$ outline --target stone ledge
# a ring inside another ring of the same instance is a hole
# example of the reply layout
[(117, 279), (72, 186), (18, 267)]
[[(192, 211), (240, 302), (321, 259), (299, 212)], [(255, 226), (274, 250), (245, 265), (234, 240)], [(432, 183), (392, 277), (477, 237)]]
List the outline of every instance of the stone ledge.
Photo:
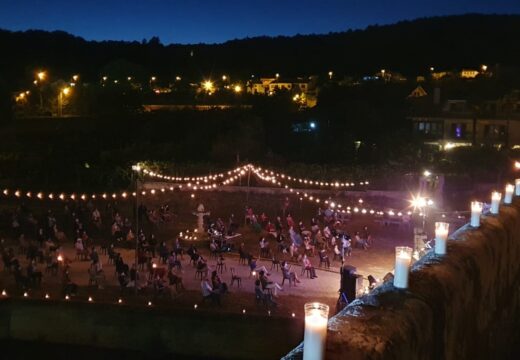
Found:
[[(454, 232), (448, 242), (447, 256), (439, 257), (430, 252), (412, 266), (409, 289), (405, 291), (396, 289), (391, 283), (384, 283), (367, 295), (353, 302), (329, 321), (326, 355), (326, 359), (421, 359), (510, 358), (517, 350), (517, 341), (520, 337), (520, 296), (518, 290), (520, 286), (520, 202), (518, 198), (512, 206), (501, 206), (500, 216), (483, 216), (480, 229), (473, 229), (466, 225)], [(283, 358), (287, 360), (302, 359), (303, 343)]]

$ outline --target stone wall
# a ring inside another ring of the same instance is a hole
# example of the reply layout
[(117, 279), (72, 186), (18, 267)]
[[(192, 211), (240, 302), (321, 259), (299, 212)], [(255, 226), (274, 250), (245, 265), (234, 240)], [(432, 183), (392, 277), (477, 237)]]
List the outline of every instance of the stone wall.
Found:
[(231, 359), (278, 359), (301, 341), (303, 334), (303, 320), (296, 319), (212, 312), (152, 308), (104, 304), (22, 299), (5, 299), (0, 302), (0, 341), (9, 340), (50, 344), (63, 344), (112, 349), (133, 350), (147, 354), (152, 357)]
[[(512, 205), (501, 207), (499, 216), (484, 216), (480, 229), (472, 229), (467, 225), (455, 232), (448, 242), (447, 255), (442, 258), (429, 254), (413, 265), (410, 277), (410, 285), (408, 291), (399, 291), (390, 283), (385, 283), (369, 294), (355, 301), (329, 321), (326, 355), (327, 360), (338, 359), (520, 359), (520, 199)], [(301, 358), (303, 345), (301, 344), (284, 358), (293, 360)]]

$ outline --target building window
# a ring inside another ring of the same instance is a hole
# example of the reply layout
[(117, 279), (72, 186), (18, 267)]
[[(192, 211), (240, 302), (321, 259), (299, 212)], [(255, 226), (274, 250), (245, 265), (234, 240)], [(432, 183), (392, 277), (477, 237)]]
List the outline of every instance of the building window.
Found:
[(452, 124), (451, 127), (451, 137), (455, 139), (465, 139), (467, 135), (466, 124)]
[(505, 139), (507, 130), (505, 125), (485, 125), (484, 128), (484, 137), (487, 139)]

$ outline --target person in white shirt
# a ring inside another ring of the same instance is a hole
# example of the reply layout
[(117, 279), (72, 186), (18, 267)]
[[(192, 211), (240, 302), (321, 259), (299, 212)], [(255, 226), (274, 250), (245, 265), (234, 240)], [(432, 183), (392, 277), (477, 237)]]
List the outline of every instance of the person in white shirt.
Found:
[(204, 299), (211, 299), (213, 303), (220, 305), (220, 293), (216, 290), (213, 289), (209, 282), (207, 278), (206, 278), (201, 281), (201, 289), (202, 295)]

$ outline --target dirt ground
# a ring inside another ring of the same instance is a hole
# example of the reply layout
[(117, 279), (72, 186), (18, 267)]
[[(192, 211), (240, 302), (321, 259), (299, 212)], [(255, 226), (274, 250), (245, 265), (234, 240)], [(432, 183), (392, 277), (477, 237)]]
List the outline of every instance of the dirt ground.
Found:
[[(303, 306), (305, 302), (320, 301), (329, 305), (333, 314), (338, 294), (340, 261), (333, 261), (329, 270), (318, 268), (318, 255), (311, 259), (317, 268), (318, 279), (309, 279), (301, 275), (301, 282), (296, 288), (285, 284), (275, 300), (279, 306), (268, 310), (254, 301), (254, 279), (245, 265), (239, 265), (237, 254), (225, 254), (226, 270), (221, 274), (222, 280), (230, 284), (232, 266), (242, 279), (241, 287), (230, 286), (230, 292), (223, 296), (221, 307), (201, 303), (200, 280), (195, 280), (195, 270), (186, 255), (182, 263), (182, 274), (185, 290), (178, 292), (172, 289), (171, 296), (156, 296), (149, 289), (137, 294), (130, 290), (120, 291), (113, 265), (109, 264), (106, 254), (101, 256), (106, 280), (102, 289), (88, 285), (88, 261), (76, 260), (71, 236), (71, 218), (64, 213), (64, 202), (54, 201), (24, 200), (24, 206), (38, 218), (51, 208), (69, 238), (63, 245), (64, 256), (71, 260), (71, 277), (79, 286), (78, 295), (68, 301), (86, 301), (91, 296), (94, 301), (117, 302), (120, 298), (126, 304), (140, 304), (146, 307), (149, 301), (155, 306), (179, 307), (193, 309), (196, 305), (197, 311), (246, 312), (263, 313), (267, 316), (303, 316)], [(286, 196), (238, 192), (234, 193), (220, 192), (198, 192), (193, 199), (188, 192), (172, 192), (153, 196), (141, 197), (141, 201), (149, 209), (167, 204), (174, 215), (172, 221), (155, 224), (146, 221), (142, 226), (147, 234), (153, 233), (159, 242), (164, 241), (170, 246), (179, 232), (192, 231), (196, 226), (196, 216), (192, 214), (201, 202), (212, 218), (222, 218), (226, 223), (232, 213), (238, 219), (244, 219), (244, 210), (247, 204), (258, 214), (265, 212), (272, 220), (281, 210)], [(344, 224), (344, 229), (352, 234), (367, 225), (375, 241), (369, 250), (354, 249), (351, 257), (347, 258), (346, 263), (355, 266), (365, 278), (370, 275), (380, 279), (393, 268), (395, 246), (402, 245), (413, 246), (412, 228), (402, 226), (386, 226), (375, 222), (373, 215), (355, 215)], [(44, 274), (42, 286), (28, 291), (29, 298), (42, 298), (48, 293), (51, 300), (65, 301), (61, 294), (61, 275)], [(316, 204), (303, 201), (294, 196), (290, 198), (289, 210), (296, 221), (302, 221), (310, 228), (310, 219), (318, 214)], [(0, 233), (5, 240), (4, 247), (16, 245), (16, 241), (10, 236), (9, 213), (22, 204), (21, 200), (11, 199), (1, 202), (2, 218)], [(247, 250), (253, 254), (259, 254), (258, 239), (265, 234), (256, 232), (242, 221), (238, 233), (242, 234), (239, 241), (244, 242)], [(104, 230), (94, 235), (94, 243), (99, 244), (108, 240), (110, 219), (107, 202), (98, 201), (94, 204), (104, 215)], [(13, 296), (23, 296), (21, 291), (16, 288), (13, 277), (4, 271), (0, 275), (0, 287)], [(132, 220), (134, 204), (133, 200), (110, 203), (123, 215)], [(131, 247), (123, 245), (117, 248), (127, 263), (132, 264), (135, 254)], [(210, 257), (206, 242), (195, 241), (205, 257)], [(270, 275), (272, 280), (281, 283), (282, 273), (273, 268)], [(271, 269), (271, 259), (261, 259), (259, 265)], [(297, 274), (301, 274), (300, 264), (293, 263), (292, 268)], [(216, 259), (210, 259), (210, 270), (216, 267)], [(354, 203), (358, 200), (352, 197), (343, 201)], [(25, 266), (25, 257), (19, 253), (18, 257)], [(182, 245), (188, 247), (191, 240), (185, 240)], [(275, 242), (271, 241), (271, 249), (275, 250)], [(275, 253), (281, 260), (285, 255)], [(162, 266), (157, 258), (153, 261)], [(40, 271), (45, 267), (41, 263)], [(333, 254), (329, 252), (330, 260)]]

